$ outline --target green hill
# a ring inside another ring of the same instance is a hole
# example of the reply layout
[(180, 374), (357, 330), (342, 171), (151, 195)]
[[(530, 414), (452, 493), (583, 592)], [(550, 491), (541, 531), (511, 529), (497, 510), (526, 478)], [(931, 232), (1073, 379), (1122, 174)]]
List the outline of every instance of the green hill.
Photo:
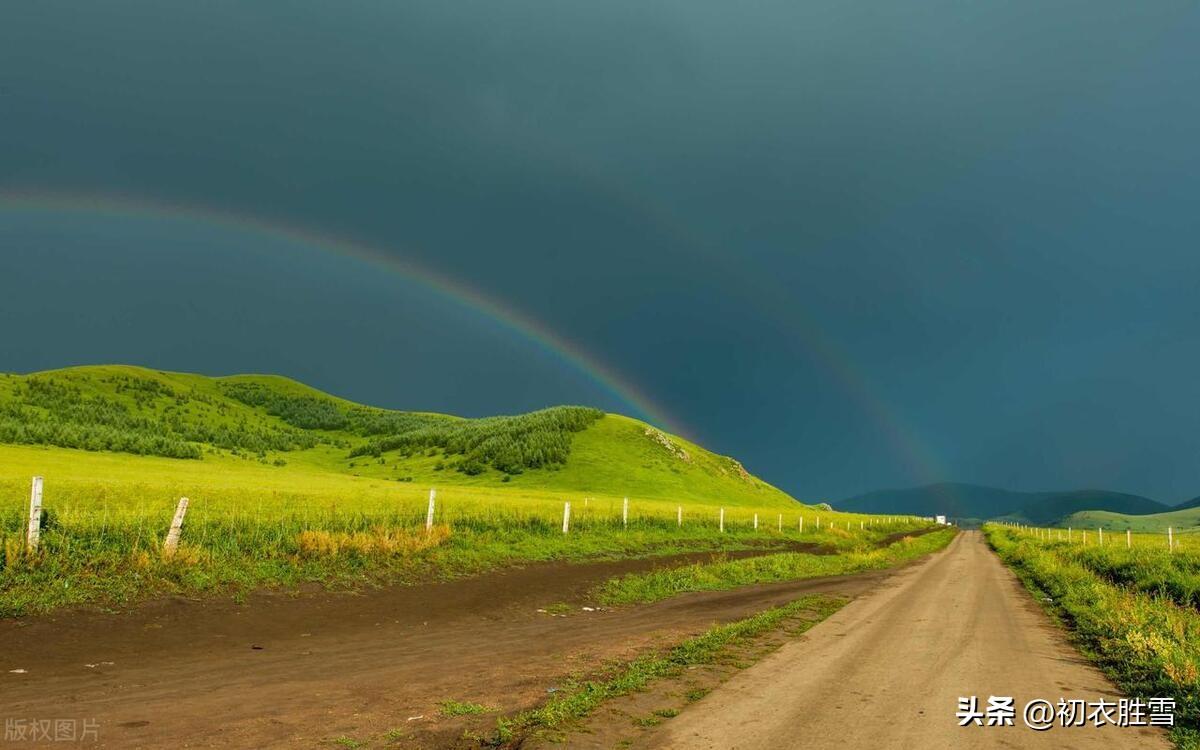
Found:
[(196, 461), (234, 458), (286, 470), (290, 467), (400, 482), (504, 488), (609, 493), (763, 506), (795, 502), (786, 494), (751, 475), (738, 462), (630, 418), (585, 407), (559, 406), (521, 415), (470, 419), (424, 412), (390, 410), (357, 404), (280, 376), (240, 375), (217, 378), (118, 365), (79, 367), (29, 374), (0, 376), (0, 444), (39, 445)]
[(1059, 521), (1059, 525), (1080, 528), (1095, 528), (1102, 527), (1107, 530), (1122, 531), (1129, 529), (1135, 532), (1150, 533), (1165, 533), (1168, 528), (1172, 528), (1176, 533), (1200, 532), (1200, 507), (1192, 507), (1186, 509), (1160, 513), (1140, 515), (1098, 511), (1083, 511), (1064, 517)]
[(1123, 493), (1099, 490), (1079, 490), (1081, 491), (1034, 493), (1035, 497), (1016, 512), (1009, 516), (1010, 520), (1037, 525), (1064, 525), (1061, 520), (1076, 513), (1090, 511), (1137, 515), (1160, 513), (1169, 509), (1163, 504), (1144, 497)]

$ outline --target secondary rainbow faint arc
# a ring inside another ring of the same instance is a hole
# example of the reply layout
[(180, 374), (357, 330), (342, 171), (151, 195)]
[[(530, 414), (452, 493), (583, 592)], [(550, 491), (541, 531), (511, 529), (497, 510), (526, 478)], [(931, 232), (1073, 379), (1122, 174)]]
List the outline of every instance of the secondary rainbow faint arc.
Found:
[(88, 213), (98, 215), (175, 219), (212, 225), (279, 238), (301, 245), (353, 258), (390, 271), (433, 290), (443, 296), (475, 311), (534, 342), (543, 349), (572, 366), (599, 387), (638, 412), (637, 416), (684, 437), (689, 436), (682, 424), (670, 417), (631, 382), (576, 345), (559, 336), (542, 323), (485, 295), (462, 281), (448, 277), (421, 265), (397, 257), (377, 246), (260, 218), (199, 205), (159, 201), (136, 197), (55, 192), (0, 190), (0, 210)]

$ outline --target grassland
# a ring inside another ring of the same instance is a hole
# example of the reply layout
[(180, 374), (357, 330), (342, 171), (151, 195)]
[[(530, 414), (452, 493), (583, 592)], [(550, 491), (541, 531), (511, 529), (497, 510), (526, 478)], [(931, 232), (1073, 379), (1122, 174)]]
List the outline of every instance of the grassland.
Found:
[[(466, 575), (526, 561), (631, 556), (780, 544), (799, 538), (798, 519), (808, 516), (803, 539), (838, 548), (871, 542), (905, 525), (868, 525), (851, 542), (829, 529), (831, 521), (845, 529), (867, 518), (809, 508), (745, 471), (738, 462), (624, 416), (550, 410), (548, 415), (480, 420), (366, 408), (281, 378), (255, 375), (218, 379), (121, 367), (104, 367), (0, 378), (0, 401), (10, 432), (26, 444), (0, 444), (0, 616), (16, 616), (76, 605), (120, 606), (141, 598), (165, 594), (243, 593), (260, 586), (290, 587), (305, 582), (350, 586)], [(30, 482), (31, 475), (45, 477), (45, 514), (40, 548), (34, 556), (23, 551)], [(191, 499), (180, 550), (169, 558), (160, 552), (177, 499), (185, 496)], [(429, 488), (438, 489), (434, 530), (424, 530)], [(572, 501), (570, 534), (561, 533), (563, 502)], [(61, 445), (90, 442), (129, 450), (88, 450)], [(623, 498), (630, 497), (629, 525), (622, 523)], [(725, 508), (725, 533), (718, 529), (719, 508)], [(817, 514), (825, 520), (820, 534), (814, 528)], [(399, 447), (383, 451), (389, 435)]]
[[(724, 590), (749, 585), (845, 574), (886, 568), (944, 548), (958, 531), (953, 527), (920, 536), (906, 536), (884, 547), (872, 549), (860, 544), (835, 555), (818, 555), (802, 553), (781, 553), (746, 559), (714, 562), (628, 575), (608, 581), (595, 593), (602, 604), (613, 605), (654, 602), (686, 592)], [(833, 534), (851, 540), (852, 534), (834, 530)]]
[(1136, 533), (1155, 534), (1165, 534), (1170, 527), (1177, 534), (1200, 534), (1200, 506), (1181, 510), (1145, 515), (1132, 515), (1103, 511), (1083, 511), (1075, 513), (1060, 520), (1057, 525), (1083, 529), (1094, 529), (1103, 528), (1108, 531), (1121, 531), (1130, 530)]
[(1109, 538), (1102, 549), (1094, 531), (1085, 543), (1082, 532), (1073, 529), (1070, 542), (1064, 529), (1020, 529), (991, 523), (983, 528), (992, 546), (1018, 574), (1067, 623), (1087, 655), (1100, 665), (1128, 695), (1144, 698), (1174, 697), (1177, 707), (1173, 738), (1180, 748), (1200, 748), (1200, 618), (1193, 586), (1195, 571), (1200, 569), (1200, 545), (1190, 540), (1170, 552), (1162, 535), (1131, 535), (1131, 548), (1125, 548), (1125, 534)]

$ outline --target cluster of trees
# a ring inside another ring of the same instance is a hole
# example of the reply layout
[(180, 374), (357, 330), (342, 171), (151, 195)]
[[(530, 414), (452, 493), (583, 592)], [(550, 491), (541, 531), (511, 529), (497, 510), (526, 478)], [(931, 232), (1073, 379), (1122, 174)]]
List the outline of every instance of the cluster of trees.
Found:
[(444, 421), (400, 434), (387, 435), (364, 443), (351, 451), (351, 456), (381, 456), (384, 452), (397, 451), (406, 454), (436, 448), (447, 454), (463, 456), (456, 465), (457, 470), (470, 475), (481, 474), (489, 466), (508, 474), (518, 474), (527, 469), (550, 467), (565, 463), (570, 452), (572, 434), (586, 428), (603, 416), (603, 412), (592, 407), (562, 406), (537, 411), (525, 415)]
[(114, 375), (107, 379), (110, 384), (114, 385), (116, 393), (120, 395), (125, 395), (133, 400), (138, 408), (147, 408), (160, 398), (171, 398), (179, 401), (184, 399), (176, 391), (165, 384), (155, 380), (134, 377), (123, 375)]
[(214, 423), (208, 420), (187, 419), (176, 412), (162, 415), (161, 423), (169, 431), (185, 440), (207, 444), (223, 449), (254, 453), (262, 456), (268, 451), (283, 452), (311, 448), (320, 442), (316, 436), (301, 431), (282, 428), (271, 425), (253, 425), (243, 419), (230, 423)]
[[(244, 421), (216, 421), (185, 413), (189, 397), (152, 381), (153, 388), (135, 387), (124, 381), (117, 385), (117, 391), (127, 397), (136, 393), (132, 410), (123, 400), (102, 394), (85, 394), (78, 387), (49, 378), (30, 378), (13, 389), (10, 399), (0, 403), (0, 442), (51, 445), (89, 450), (108, 450), (176, 458), (202, 458), (201, 443), (232, 451), (265, 455), (266, 451), (285, 451), (315, 446), (316, 438), (301, 431), (272, 425), (256, 425)], [(153, 407), (156, 398), (169, 398), (175, 401), (161, 411)]]
[[(319, 397), (286, 394), (259, 383), (221, 383), (222, 395), (264, 411), (284, 422), (231, 414), (230, 402), (199, 393), (177, 390), (155, 380), (118, 375), (102, 381), (116, 392), (85, 392), (70, 380), (47, 376), (29, 377), (14, 385), (8, 395), (0, 389), (0, 443), (41, 444), (89, 450), (105, 450), (199, 460), (205, 450), (221, 449), (266, 460), (267, 453), (310, 448), (320, 443), (347, 448), (351, 456), (379, 456), (395, 450), (407, 456), (417, 452), (460, 457), (449, 466), (469, 475), (481, 474), (490, 467), (510, 475), (527, 470), (561, 465), (568, 459), (573, 433), (583, 430), (604, 415), (601, 410), (583, 407), (557, 407), (517, 416), (471, 419), (371, 408)], [(321, 432), (342, 432), (368, 439), (354, 448), (345, 438)]]
[(14, 404), (0, 405), (0, 443), (49, 445), (95, 451), (106, 450), (178, 458), (201, 459), (201, 452), (198, 446), (144, 426), (137, 428), (128, 424), (118, 425), (105, 424), (101, 421), (80, 422), (63, 419)]
[(268, 413), (297, 428), (349, 432), (358, 436), (395, 435), (455, 420), (450, 417), (389, 410), (341, 403), (327, 398), (283, 394), (259, 383), (223, 383), (221, 387), (224, 394), (250, 406), (261, 407)]
[(349, 457), (367, 456), (380, 457), (384, 452), (397, 451), (409, 455), (415, 452), (434, 450), (461, 457), (454, 466), (458, 471), (471, 475), (481, 474), (490, 466), (507, 474), (518, 474), (525, 470), (565, 464), (571, 445), (571, 433), (584, 429), (604, 414), (601, 410), (584, 407), (556, 407), (518, 416), (463, 419), (438, 415), (387, 410), (344, 403), (321, 397), (285, 394), (260, 383), (221, 383), (223, 394), (247, 405), (261, 408), (292, 426), (307, 430), (341, 431), (372, 439), (352, 449)]

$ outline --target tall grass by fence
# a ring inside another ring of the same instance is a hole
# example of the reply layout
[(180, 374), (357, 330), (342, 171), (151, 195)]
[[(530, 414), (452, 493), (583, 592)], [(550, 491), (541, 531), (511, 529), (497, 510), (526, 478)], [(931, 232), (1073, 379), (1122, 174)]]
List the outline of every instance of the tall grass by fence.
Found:
[[(463, 575), (517, 562), (744, 548), (802, 538), (843, 550), (922, 523), (908, 518), (860, 517), (801, 508), (789, 513), (741, 506), (728, 508), (631, 498), (626, 521), (623, 497), (592, 495), (572, 499), (569, 534), (563, 534), (563, 494), (517, 495), (454, 487), (439, 491), (433, 517), (437, 543), (427, 543), (428, 490), (414, 487), (380, 490), (364, 487), (353, 493), (308, 493), (210, 486), (167, 495), (163, 486), (58, 483), (47, 477), (38, 551), (27, 553), (28, 482), (0, 481), (0, 536), (4, 551), (0, 573), (0, 617), (92, 602), (117, 604), (157, 593), (196, 593), (225, 589), (244, 591), (262, 585), (287, 585), (316, 580), (336, 586)], [(162, 554), (180, 496), (190, 499), (175, 553)], [(767, 512), (778, 522), (754, 528), (754, 514)], [(809, 517), (802, 533), (800, 517)]]

